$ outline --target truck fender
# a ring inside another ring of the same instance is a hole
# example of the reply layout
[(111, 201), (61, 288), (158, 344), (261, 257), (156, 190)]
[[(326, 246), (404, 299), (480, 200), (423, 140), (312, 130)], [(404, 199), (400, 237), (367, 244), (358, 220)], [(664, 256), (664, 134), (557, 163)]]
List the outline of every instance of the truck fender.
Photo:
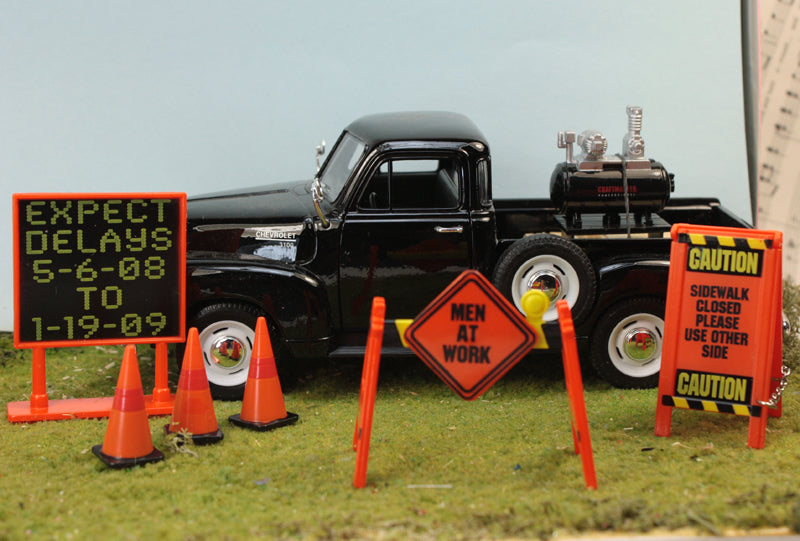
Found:
[(264, 316), (267, 321), (274, 354), (279, 373), (286, 374), (296, 368), (297, 358), (317, 357), (327, 355), (332, 329), (331, 312), (324, 286), (319, 278), (292, 268), (282, 268), (278, 265), (250, 264), (246, 266), (205, 262), (201, 265), (188, 264), (187, 327), (197, 327), (201, 340), (201, 347), (212, 393), (216, 399), (241, 399), (248, 372), (256, 322), (258, 316)]
[(669, 260), (661, 256), (654, 256), (635, 260), (621, 261), (598, 265), (597, 297), (593, 314), (601, 314), (611, 306), (627, 298), (646, 296), (662, 298), (666, 298), (669, 269)]
[(621, 388), (646, 388), (655, 386), (658, 382), (663, 346), (663, 332), (669, 262), (661, 256), (636, 260), (611, 263), (600, 267), (598, 271), (598, 299), (593, 320), (585, 326), (590, 338), (590, 360), (596, 373), (611, 384)]
[(306, 342), (330, 338), (332, 326), (330, 306), (325, 286), (321, 279), (310, 273), (284, 265), (274, 264), (251, 263), (245, 266), (220, 264), (196, 266), (187, 263), (188, 272), (187, 320), (200, 309), (210, 304), (229, 301), (250, 304), (274, 320), (287, 342)]

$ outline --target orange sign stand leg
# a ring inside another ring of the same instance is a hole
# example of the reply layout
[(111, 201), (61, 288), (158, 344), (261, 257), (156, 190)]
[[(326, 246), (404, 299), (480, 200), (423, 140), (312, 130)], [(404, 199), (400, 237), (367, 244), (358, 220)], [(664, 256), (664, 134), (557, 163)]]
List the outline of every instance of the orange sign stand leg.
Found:
[(48, 405), (48, 397), (46, 389), (46, 351), (44, 347), (32, 348), (32, 392), (30, 398), (30, 412), (41, 413), (47, 411)]
[(376, 297), (373, 301), (370, 326), (365, 355), (358, 415), (356, 421), (356, 431), (354, 439), (354, 448), (356, 452), (356, 463), (353, 484), (354, 488), (364, 488), (366, 484), (366, 477), (372, 424), (376, 394), (379, 368), (384, 329), (386, 308), (384, 298)]
[[(772, 317), (766, 319), (772, 324), (773, 332), (767, 327), (761, 332), (766, 336), (772, 335), (767, 349), (773, 352), (771, 361), (762, 363), (755, 369), (761, 371), (760, 378), (755, 378), (763, 382), (764, 390), (762, 396), (766, 397), (781, 379), (782, 359), (782, 314), (782, 285), (780, 281), (780, 275), (775, 275), (772, 279), (773, 283), (778, 284), (779, 299), (776, 314)], [(766, 430), (769, 417), (779, 417), (782, 412), (782, 404), (779, 399), (774, 408), (766, 401), (759, 401), (763, 405), (761, 417), (750, 416), (748, 430), (748, 447), (760, 449), (765, 447), (766, 439)], [(779, 273), (782, 267), (777, 265)]]
[(158, 342), (155, 347), (155, 380), (152, 395), (152, 402), (153, 406), (170, 406), (172, 399), (168, 384), (168, 347), (166, 342)]
[[(788, 377), (791, 371), (787, 366), (784, 374), (783, 359), (783, 344), (782, 325), (775, 325), (775, 343), (773, 349), (774, 353), (772, 369), (772, 382), (780, 382), (784, 377)], [(782, 413), (782, 399), (779, 399), (773, 407), (766, 408), (770, 417), (781, 417)], [(776, 319), (782, 322), (782, 300), (781, 298), (780, 311)]]
[(585, 403), (583, 386), (574, 328), (570, 310), (566, 301), (562, 300), (557, 303), (558, 314), (562, 337), (562, 353), (566, 383), (572, 417), (572, 428), (575, 450), (581, 457), (586, 487), (592, 489), (597, 489), (597, 482)]
[[(32, 352), (32, 391), (29, 401), (9, 402), (7, 406), (7, 417), (10, 422), (29, 422), (78, 418), (94, 418), (109, 417), (114, 397), (104, 397), (49, 400), (47, 393), (46, 368), (46, 351), (44, 347), (33, 347)], [(168, 415), (172, 413), (173, 399), (168, 387), (168, 355), (166, 343), (157, 343), (156, 348), (155, 377), (155, 387), (152, 395), (144, 396), (147, 415)]]

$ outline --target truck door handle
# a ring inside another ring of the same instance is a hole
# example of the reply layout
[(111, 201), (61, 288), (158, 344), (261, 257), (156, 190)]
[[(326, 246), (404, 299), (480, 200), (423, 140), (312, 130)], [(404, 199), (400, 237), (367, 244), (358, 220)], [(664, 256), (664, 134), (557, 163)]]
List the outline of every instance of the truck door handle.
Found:
[(437, 226), (434, 228), (437, 233), (462, 233), (464, 229), (463, 226), (453, 226), (449, 227), (443, 226)]

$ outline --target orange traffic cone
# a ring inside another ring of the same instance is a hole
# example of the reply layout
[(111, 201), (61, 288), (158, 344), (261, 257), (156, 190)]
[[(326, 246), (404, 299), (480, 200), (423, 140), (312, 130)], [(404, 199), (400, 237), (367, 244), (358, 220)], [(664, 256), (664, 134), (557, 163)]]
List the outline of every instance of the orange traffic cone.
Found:
[(188, 334), (181, 372), (176, 393), (171, 422), (164, 427), (167, 434), (179, 434), (184, 431), (190, 434), (194, 444), (209, 444), (221, 441), (224, 436), (218, 425), (213, 406), (213, 402), (203, 360), (198, 332), (196, 328), (191, 328)]
[(103, 444), (92, 447), (92, 452), (107, 465), (113, 468), (122, 468), (159, 461), (164, 458), (164, 454), (153, 446), (136, 354), (135, 346), (129, 344), (125, 349), (117, 385)]
[(247, 382), (246, 383), (241, 413), (229, 417), (229, 421), (235, 425), (255, 430), (264, 431), (295, 423), (298, 419), (298, 415), (286, 411), (284, 401), (265, 318), (259, 317), (257, 321), (254, 346), (252, 351)]

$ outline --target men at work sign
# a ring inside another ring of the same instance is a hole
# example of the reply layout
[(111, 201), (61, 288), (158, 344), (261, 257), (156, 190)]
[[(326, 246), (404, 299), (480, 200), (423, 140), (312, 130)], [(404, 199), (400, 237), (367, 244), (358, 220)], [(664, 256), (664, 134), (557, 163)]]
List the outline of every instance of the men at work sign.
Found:
[(525, 355), (537, 341), (537, 336), (520, 312), (503, 297), (490, 282), (477, 271), (469, 270), (463, 272), (455, 281), (430, 303), (406, 330), (405, 337), (412, 349), (440, 378), (465, 400), (473, 400), (485, 392)]
[(660, 377), (656, 429), (656, 435), (669, 435), (671, 407), (730, 413), (752, 417), (750, 447), (762, 447), (766, 418), (764, 407), (776, 385), (773, 379), (781, 375), (781, 236), (780, 232), (697, 226), (673, 225), (663, 353)]

